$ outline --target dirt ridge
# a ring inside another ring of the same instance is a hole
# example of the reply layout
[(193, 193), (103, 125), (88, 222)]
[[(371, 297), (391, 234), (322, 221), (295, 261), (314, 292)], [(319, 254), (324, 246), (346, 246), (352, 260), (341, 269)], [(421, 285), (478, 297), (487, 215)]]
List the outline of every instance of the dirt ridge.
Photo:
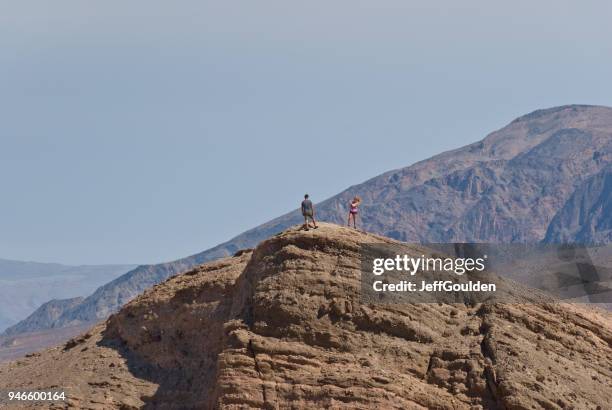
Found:
[[(68, 389), (71, 408), (96, 409), (165, 408), (250, 408), (273, 409), (293, 408), (510, 409), (586, 409), (605, 408), (612, 393), (612, 319), (609, 313), (583, 306), (556, 303), (494, 304), (443, 304), (381, 305), (361, 303), (359, 250), (362, 243), (396, 241), (330, 224), (322, 224), (319, 229), (305, 232), (293, 227), (238, 255), (204, 265), (159, 284), (127, 304), (120, 312), (67, 345), (0, 367), (0, 386), (38, 388), (58, 386)], [(415, 255), (428, 252), (415, 245)]]

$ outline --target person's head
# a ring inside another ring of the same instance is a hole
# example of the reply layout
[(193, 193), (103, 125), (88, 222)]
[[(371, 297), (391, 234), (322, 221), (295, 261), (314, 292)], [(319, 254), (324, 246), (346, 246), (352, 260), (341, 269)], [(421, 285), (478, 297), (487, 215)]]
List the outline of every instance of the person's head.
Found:
[(353, 202), (361, 202), (361, 198), (359, 196), (355, 196), (353, 199)]
[(304, 196), (305, 199), (308, 199), (309, 197), (308, 193), (307, 195), (306, 193)]

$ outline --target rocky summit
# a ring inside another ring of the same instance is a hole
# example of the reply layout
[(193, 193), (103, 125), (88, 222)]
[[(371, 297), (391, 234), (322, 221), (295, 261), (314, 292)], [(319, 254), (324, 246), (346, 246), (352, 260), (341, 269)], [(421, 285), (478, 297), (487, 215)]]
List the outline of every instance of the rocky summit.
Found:
[[(476, 143), (438, 155), (404, 168), (390, 171), (350, 188), (316, 205), (319, 220), (342, 224), (346, 223), (347, 203), (356, 195), (363, 197), (359, 221), (366, 230), (404, 241), (430, 243), (461, 242), (521, 243), (548, 242), (610, 243), (612, 228), (610, 219), (612, 199), (609, 178), (612, 160), (612, 107), (570, 105), (535, 111), (519, 118)], [(76, 305), (65, 303), (66, 308), (50, 323), (36, 311), (28, 321), (14, 328), (36, 331), (102, 321), (146, 289), (172, 276), (206, 262), (231, 255), (239, 249), (253, 247), (261, 241), (300, 222), (303, 216), (296, 210), (243, 233), (227, 242), (195, 255), (164, 264), (141, 266), (99, 288), (92, 294)], [(300, 198), (296, 198), (297, 209)]]
[[(437, 243), (456, 242), (529, 243), (543, 241), (551, 242), (610, 243), (612, 226), (609, 219), (612, 200), (608, 174), (612, 160), (612, 107), (570, 105), (535, 111), (518, 118), (480, 141), (458, 149), (440, 154), (402, 169), (393, 170), (352, 187), (316, 205), (319, 220), (342, 224), (346, 223), (349, 202), (356, 194), (363, 198), (359, 222), (366, 230), (407, 242)], [(172, 276), (206, 262), (231, 255), (239, 249), (253, 247), (261, 241), (302, 221), (302, 216), (298, 210), (300, 198), (296, 198), (296, 210), (245, 232), (227, 242), (195, 255), (169, 263), (141, 266), (102, 287), (78, 304), (67, 309), (49, 326), (31, 330), (62, 327), (103, 320), (144, 290)]]
[[(66, 390), (69, 408), (85, 409), (184, 408), (275, 408), (528, 409), (607, 409), (612, 395), (612, 315), (589, 307), (553, 302), (478, 304), (421, 303), (401, 305), (364, 303), (360, 296), (360, 246), (365, 243), (394, 243), (394, 240), (324, 223), (320, 228), (306, 232), (293, 227), (262, 242), (253, 250), (241, 250), (231, 257), (212, 262), (171, 278), (140, 295), (99, 326), (61, 346), (0, 367), (0, 386), (32, 390)], [(415, 255), (427, 254), (427, 249), (415, 246)]]

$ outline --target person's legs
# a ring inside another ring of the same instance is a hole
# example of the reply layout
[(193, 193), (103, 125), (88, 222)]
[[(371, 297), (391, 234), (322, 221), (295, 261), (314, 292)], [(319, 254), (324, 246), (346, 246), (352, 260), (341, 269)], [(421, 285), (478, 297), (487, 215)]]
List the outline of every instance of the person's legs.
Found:
[(350, 211), (348, 215), (347, 226), (351, 227), (350, 226), (350, 223), (352, 214)]
[(348, 225), (350, 228), (350, 221), (352, 218), (353, 222), (353, 227), (356, 228), (356, 213), (350, 212), (349, 217), (349, 221)]
[(310, 217), (313, 223), (313, 226), (316, 230), (317, 226), (316, 222), (314, 216), (314, 215), (311, 215)]
[(307, 232), (309, 230), (308, 221), (308, 216), (307, 214), (303, 214), (304, 218), (304, 228)]

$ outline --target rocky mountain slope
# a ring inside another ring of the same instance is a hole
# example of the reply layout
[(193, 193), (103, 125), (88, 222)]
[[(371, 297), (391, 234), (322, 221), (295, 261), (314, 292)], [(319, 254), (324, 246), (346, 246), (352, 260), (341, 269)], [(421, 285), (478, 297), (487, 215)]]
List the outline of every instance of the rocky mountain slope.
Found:
[(41, 329), (45, 329), (52, 328), (57, 319), (66, 311), (81, 303), (85, 299), (81, 296), (76, 298), (64, 299), (59, 300), (55, 299), (44, 304), (29, 316), (17, 324), (6, 329), (2, 335), (7, 336), (32, 332)]
[[(562, 208), (575, 206), (567, 202), (575, 190), (612, 163), (612, 108), (593, 106), (572, 105), (536, 111), (520, 118), (476, 143), (438, 155), (408, 167), (388, 172), (352, 187), (317, 205), (318, 219), (344, 224), (348, 201), (356, 194), (364, 199), (361, 214), (363, 227), (368, 231), (410, 242), (537, 242), (543, 240), (551, 222)], [(103, 319), (148, 287), (172, 275), (201, 263), (233, 254), (238, 249), (252, 247), (259, 242), (301, 221), (301, 214), (296, 210), (246, 232), (225, 243), (196, 255), (167, 264), (139, 267), (98, 290), (80, 304), (65, 312), (53, 325), (58, 327)]]
[(97, 288), (136, 267), (131, 265), (70, 266), (52, 263), (26, 262), (0, 259), (0, 334), (8, 327), (17, 323), (30, 315), (42, 304), (53, 299), (59, 299), (90, 295)]
[[(320, 229), (307, 232), (291, 229), (259, 244), (256, 249), (201, 266), (171, 278), (134, 299), (108, 321), (61, 346), (0, 367), (0, 386), (32, 390), (66, 390), (70, 408), (105, 409), (160, 408), (339, 408), (456, 409), (607, 408), (612, 391), (612, 318), (609, 313), (590, 308), (543, 301), (539, 296), (517, 286), (517, 290), (527, 303), (461, 304), (426, 303), (406, 304), (365, 304), (360, 297), (360, 248), (365, 243), (394, 243), (388, 239), (325, 223)], [(414, 246), (414, 256), (429, 254), (426, 248)]]
[(50, 346), (56, 346), (64, 343), (71, 338), (88, 331), (95, 323), (85, 323), (80, 325), (40, 331), (21, 333), (11, 336), (4, 336), (0, 335), (0, 363), (8, 362), (33, 353), (39, 351), (46, 349)]
[(604, 244), (612, 243), (612, 167), (608, 166), (600, 172), (584, 181), (575, 191), (558, 214), (554, 218), (547, 230), (546, 241), (552, 243), (564, 243), (568, 242), (581, 243)]

